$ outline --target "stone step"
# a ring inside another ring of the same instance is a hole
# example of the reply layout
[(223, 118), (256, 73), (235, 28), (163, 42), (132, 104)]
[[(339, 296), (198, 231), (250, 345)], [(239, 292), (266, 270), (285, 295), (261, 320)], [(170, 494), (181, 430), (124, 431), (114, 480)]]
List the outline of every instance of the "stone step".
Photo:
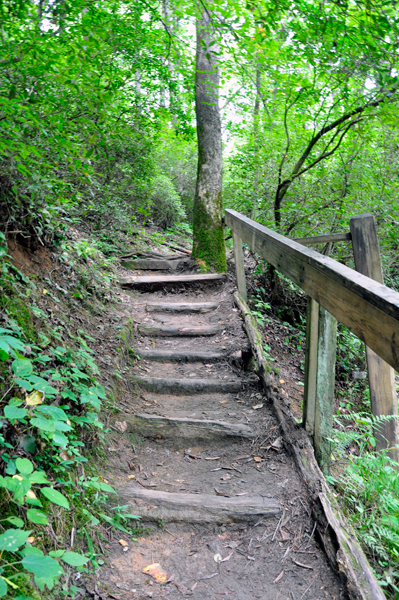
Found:
[(199, 379), (182, 379), (147, 377), (142, 377), (133, 375), (132, 378), (142, 389), (153, 392), (163, 394), (171, 394), (175, 395), (188, 394), (215, 393), (234, 393), (239, 392), (242, 388), (242, 382), (235, 380), (225, 381), (227, 380), (209, 378)]
[(211, 336), (219, 334), (223, 331), (223, 326), (215, 325), (209, 325), (185, 327), (174, 325), (139, 325), (138, 328), (139, 333), (144, 336), (181, 337), (206, 336)]
[(241, 357), (241, 351), (237, 351), (233, 353), (229, 354), (221, 352), (194, 351), (188, 350), (175, 351), (165, 350), (150, 350), (140, 349), (135, 351), (136, 355), (145, 360), (161, 362), (216, 362), (228, 359), (228, 358), (239, 360)]
[(252, 522), (269, 517), (273, 517), (282, 513), (282, 508), (276, 500), (258, 496), (252, 497), (244, 496), (228, 497), (205, 494), (175, 493), (139, 488), (132, 485), (119, 490), (120, 496), (131, 504), (133, 512), (144, 520), (170, 522), (211, 523)]
[(143, 276), (120, 278), (118, 283), (125, 288), (133, 288), (147, 287), (153, 289), (158, 289), (170, 285), (190, 285), (200, 283), (214, 283), (226, 281), (226, 274), (199, 274), (197, 275), (176, 275), (154, 276)]
[(182, 313), (180, 312), (203, 313), (208, 312), (216, 309), (220, 306), (218, 302), (185, 303), (176, 303), (154, 302), (147, 302), (146, 307), (147, 312), (175, 312)]
[(128, 427), (128, 431), (153, 439), (170, 438), (174, 440), (180, 439), (201, 440), (219, 440), (226, 437), (253, 439), (255, 438), (255, 434), (248, 425), (241, 423), (230, 423), (222, 421), (213, 420), (169, 417), (147, 414), (127, 415), (122, 418), (127, 422)]

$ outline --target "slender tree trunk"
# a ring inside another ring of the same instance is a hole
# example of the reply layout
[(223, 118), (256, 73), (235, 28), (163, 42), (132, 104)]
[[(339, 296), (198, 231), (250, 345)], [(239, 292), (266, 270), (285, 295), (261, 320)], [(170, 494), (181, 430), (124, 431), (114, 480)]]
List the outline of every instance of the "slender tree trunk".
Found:
[(259, 138), (259, 118), (260, 108), (261, 86), (261, 74), (258, 67), (256, 70), (256, 95), (254, 109), (254, 126), (253, 130), (254, 136), (253, 142), (254, 146), (254, 154), (256, 163), (256, 167), (254, 181), (254, 187), (252, 203), (251, 216), (252, 219), (256, 219), (259, 194), (259, 153), (260, 149)]
[(205, 267), (218, 272), (227, 271), (224, 236), (222, 217), (223, 204), (222, 197), (222, 146), (220, 113), (218, 100), (219, 94), (219, 73), (217, 59), (214, 52), (218, 50), (213, 40), (212, 27), (208, 12), (204, 11), (200, 20), (197, 21), (196, 80), (196, 108), (198, 151), (198, 166), (196, 187), (194, 203), (193, 242), (193, 257)]

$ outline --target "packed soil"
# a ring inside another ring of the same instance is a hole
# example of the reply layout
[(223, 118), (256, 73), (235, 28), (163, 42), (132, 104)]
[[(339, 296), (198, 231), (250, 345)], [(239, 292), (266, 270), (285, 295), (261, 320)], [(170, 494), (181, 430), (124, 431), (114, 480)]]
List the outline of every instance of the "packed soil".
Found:
[[(106, 544), (109, 557), (99, 573), (92, 595), (103, 598), (181, 598), (249, 600), (259, 598), (266, 600), (338, 600), (346, 597), (339, 577), (332, 569), (314, 537), (315, 525), (307, 492), (284, 445), (279, 427), (268, 405), (248, 352), (249, 346), (241, 318), (234, 304), (232, 295), (236, 288), (233, 276), (223, 284), (165, 287), (161, 292), (121, 290), (121, 302), (113, 314), (123, 322), (131, 321), (134, 328), (133, 339), (129, 344), (134, 352), (146, 349), (220, 351), (227, 357), (219, 362), (163, 363), (135, 359), (126, 362), (123, 375), (126, 393), (117, 400), (123, 411), (109, 420), (113, 432), (110, 439), (107, 479), (120, 493), (132, 513), (141, 505), (128, 491), (138, 489), (229, 497), (259, 496), (275, 500), (281, 505), (281, 513), (274, 516), (227, 523), (159, 522), (141, 520), (135, 543), (122, 533)], [(212, 420), (249, 425), (254, 435), (253, 439), (221, 437), (210, 441), (199, 438), (189, 442), (178, 437), (154, 436), (149, 440), (138, 428), (132, 432), (127, 423), (133, 414), (142, 414)], [(210, 378), (222, 381), (239, 381), (242, 385), (239, 393), (161, 394), (143, 390), (134, 383), (134, 376), (184, 380)], [(177, 325), (181, 327), (215, 324), (221, 325), (220, 334), (208, 337), (146, 337), (139, 334), (139, 324), (152, 325)], [(208, 313), (177, 315), (146, 311), (146, 302), (160, 301), (165, 302), (219, 302), (218, 308)], [(163, 582), (142, 570), (158, 563)], [(285, 364), (276, 381), (290, 374)]]

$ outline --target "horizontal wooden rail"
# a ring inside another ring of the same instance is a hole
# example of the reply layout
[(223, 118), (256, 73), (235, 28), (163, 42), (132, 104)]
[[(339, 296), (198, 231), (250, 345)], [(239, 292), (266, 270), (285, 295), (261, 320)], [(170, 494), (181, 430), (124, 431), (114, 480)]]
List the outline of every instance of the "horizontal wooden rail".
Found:
[(303, 238), (294, 238), (294, 241), (303, 245), (312, 245), (330, 242), (348, 241), (352, 241), (352, 236), (350, 232), (345, 233), (329, 234), (315, 236), (310, 236)]
[(289, 278), (347, 327), (382, 358), (395, 369), (399, 371), (399, 293), (347, 267), (328, 257), (322, 255), (261, 225), (233, 210), (225, 210), (225, 223), (248, 245), (281, 273)]

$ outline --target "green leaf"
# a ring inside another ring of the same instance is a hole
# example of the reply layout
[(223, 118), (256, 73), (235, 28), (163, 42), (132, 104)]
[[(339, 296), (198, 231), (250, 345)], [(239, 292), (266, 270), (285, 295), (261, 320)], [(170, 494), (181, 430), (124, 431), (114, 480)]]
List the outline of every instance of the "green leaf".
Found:
[(4, 407), (4, 416), (11, 421), (12, 421), (24, 418), (27, 414), (27, 410), (24, 408), (19, 407), (14, 404), (10, 404)]
[(48, 556), (30, 555), (23, 558), (21, 562), (23, 567), (28, 571), (32, 573), (36, 576), (43, 578), (51, 578), (58, 577), (64, 573), (64, 571), (57, 561), (52, 558)]
[(59, 432), (55, 432), (53, 436), (52, 435), (52, 440), (55, 445), (60, 446), (65, 448), (68, 444), (68, 438), (63, 434)]
[(34, 471), (29, 478), (30, 483), (41, 484), (47, 484), (51, 483), (47, 480), (45, 473), (42, 471)]
[(32, 522), (39, 525), (48, 525), (48, 520), (46, 514), (39, 510), (35, 509), (29, 509), (27, 512), (27, 518)]
[(22, 545), (24, 545), (31, 532), (32, 531), (24, 531), (20, 529), (9, 529), (4, 533), (0, 535), (0, 551), (14, 552), (18, 550)]
[(20, 387), (24, 389), (29, 392), (33, 391), (33, 387), (30, 382), (19, 378), (17, 378), (16, 380), (15, 378), (15, 383)]
[(19, 377), (27, 377), (32, 374), (33, 368), (31, 361), (27, 359), (17, 359), (13, 361), (12, 366), (12, 370), (15, 375)]
[(4, 597), (7, 593), (8, 586), (3, 577), (0, 576), (0, 597)]
[(17, 470), (23, 475), (30, 475), (33, 471), (34, 468), (32, 463), (29, 459), (25, 458), (17, 458), (15, 462)]
[(66, 421), (68, 420), (68, 416), (65, 412), (65, 411), (58, 407), (54, 406), (53, 406), (41, 405), (43, 406), (38, 406), (35, 411), (35, 413), (40, 412), (49, 416), (54, 420), (59, 421)]
[(14, 477), (7, 482), (7, 487), (14, 495), (14, 500), (19, 500), (23, 498), (30, 489), (31, 485), (29, 481), (25, 479), (19, 479)]
[(36, 417), (31, 419), (30, 423), (35, 427), (36, 427), (40, 430), (47, 432), (54, 432), (55, 430), (54, 422), (49, 420), (44, 417)]
[(36, 438), (30, 435), (25, 435), (21, 437), (19, 441), (19, 445), (24, 451), (29, 453), (34, 454), (36, 450)]
[(7, 336), (2, 336), (1, 341), (6, 343), (12, 348), (16, 350), (24, 351), (25, 349), (25, 345), (19, 340), (13, 337), (9, 336), (5, 335)]
[(24, 521), (18, 517), (12, 516), (6, 519), (10, 524), (11, 524), (18, 528), (22, 528), (24, 525)]
[(71, 566), (80, 567), (87, 563), (89, 559), (89, 558), (86, 557), (77, 553), (70, 551), (71, 552), (66, 552), (62, 555), (61, 560)]
[(67, 499), (59, 492), (49, 487), (45, 487), (47, 488), (41, 488), (41, 493), (49, 500), (55, 504), (59, 505), (60, 506), (69, 510), (69, 503)]

